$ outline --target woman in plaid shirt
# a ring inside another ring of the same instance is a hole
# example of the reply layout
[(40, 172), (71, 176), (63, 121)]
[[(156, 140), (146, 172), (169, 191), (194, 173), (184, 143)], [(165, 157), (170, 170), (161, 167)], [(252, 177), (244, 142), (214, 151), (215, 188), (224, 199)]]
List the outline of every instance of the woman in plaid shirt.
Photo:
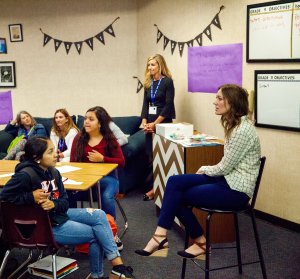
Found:
[(187, 250), (177, 252), (182, 257), (196, 259), (205, 259), (205, 244), (206, 240), (203, 234), (203, 230), (192, 212), (191, 206), (224, 209), (222, 210), (243, 208), (249, 201), (252, 196), (259, 170), (261, 153), (260, 148), (260, 142), (253, 125), (248, 116), (248, 94), (246, 90), (236, 85), (231, 84), (227, 84), (220, 87), (216, 95), (215, 106), (215, 114), (221, 116), (221, 123), (224, 129), (225, 133), (224, 156), (218, 164), (213, 166), (204, 166), (200, 167), (196, 174), (188, 174), (171, 176), (168, 181), (165, 192), (157, 228), (153, 236), (143, 250), (137, 250), (136, 253), (143, 256), (166, 256), (168, 248), (167, 231), (172, 227), (175, 216), (183, 223), (194, 242)]

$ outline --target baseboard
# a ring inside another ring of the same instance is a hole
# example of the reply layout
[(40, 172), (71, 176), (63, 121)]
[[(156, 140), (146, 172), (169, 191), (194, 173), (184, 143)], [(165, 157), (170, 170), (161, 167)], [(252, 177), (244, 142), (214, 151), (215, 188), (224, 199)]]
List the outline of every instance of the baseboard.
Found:
[(300, 224), (295, 223), (291, 221), (286, 220), (275, 216), (258, 210), (254, 210), (257, 218), (264, 220), (273, 224), (293, 231), (300, 232)]

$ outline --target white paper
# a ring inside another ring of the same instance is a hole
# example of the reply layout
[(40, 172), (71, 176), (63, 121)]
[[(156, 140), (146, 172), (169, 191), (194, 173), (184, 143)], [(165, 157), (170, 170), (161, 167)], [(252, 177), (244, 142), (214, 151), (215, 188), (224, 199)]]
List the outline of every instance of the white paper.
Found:
[(79, 182), (74, 180), (63, 177), (62, 178), (63, 184), (66, 185), (79, 185), (83, 184), (83, 182)]
[(1, 173), (0, 178), (9, 177), (13, 175), (15, 173), (8, 173), (6, 174), (2, 174)]
[(74, 171), (79, 170), (82, 168), (71, 166), (67, 166), (68, 165), (64, 166), (60, 166), (55, 168), (61, 173), (73, 172)]

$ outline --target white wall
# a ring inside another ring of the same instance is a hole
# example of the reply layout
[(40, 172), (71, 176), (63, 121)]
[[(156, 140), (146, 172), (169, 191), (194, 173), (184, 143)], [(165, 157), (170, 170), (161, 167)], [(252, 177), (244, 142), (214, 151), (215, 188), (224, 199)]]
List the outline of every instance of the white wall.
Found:
[[(196, 128), (203, 132), (223, 137), (223, 131), (213, 109), (214, 94), (200, 93), (187, 93), (187, 52), (186, 45), (182, 58), (178, 55), (178, 48), (172, 56), (170, 46), (164, 52), (162, 40), (156, 45), (156, 28), (152, 25), (157, 24), (163, 33), (176, 41), (186, 41), (201, 33), (224, 4), (225, 8), (220, 14), (221, 30), (212, 25), (212, 42), (204, 37), (203, 46), (234, 43), (244, 43), (243, 76), (243, 86), (249, 89), (254, 88), (254, 69), (297, 69), (300, 63), (273, 63), (267, 64), (257, 63), (249, 64), (245, 62), (246, 28), (246, 5), (263, 2), (266, 0), (213, 0), (141, 0), (137, 1), (123, 0), (82, 0), (0, 0), (0, 37), (6, 37), (8, 46), (8, 54), (0, 56), (1, 61), (15, 61), (17, 73), (17, 88), (12, 89), (13, 95), (13, 107), (15, 115), (21, 109), (29, 110), (34, 116), (51, 116), (58, 107), (65, 107), (73, 114), (83, 114), (90, 106), (103, 105), (113, 116), (124, 115), (139, 115), (142, 103), (142, 93), (136, 94), (137, 81), (131, 76), (138, 76), (142, 81), (147, 57), (155, 53), (163, 54), (173, 75), (176, 92), (176, 103), (177, 121), (193, 122)], [(267, 156), (267, 163), (257, 204), (257, 209), (300, 224), (299, 210), (300, 182), (299, 168), (300, 164), (300, 133), (258, 128), (258, 133), (261, 139), (262, 153)], [(87, 45), (83, 45), (82, 54), (78, 55), (74, 45), (67, 56), (62, 45), (56, 54), (52, 42), (42, 48), (43, 36), (38, 28), (59, 39), (74, 41), (85, 39), (104, 29), (119, 15), (120, 19), (113, 25), (117, 38), (106, 35), (106, 46), (94, 41), (94, 51), (90, 50)], [(24, 43), (9, 43), (8, 24), (23, 23)]]
[[(1, 60), (16, 61), (17, 88), (13, 89), (13, 108), (15, 113), (24, 108), (36, 116), (52, 116), (55, 110), (60, 107), (66, 107), (70, 113), (79, 114), (84, 114), (89, 107), (96, 105), (102, 105), (113, 115), (127, 115), (140, 113), (140, 105), (136, 93), (136, 82), (131, 76), (136, 75), (137, 61), (137, 25), (136, 2), (129, 0), (95, 1), (97, 0), (78, 1), (56, 0), (17, 0), (13, 1), (4, 0), (0, 2), (0, 36), (6, 36), (8, 45), (8, 55), (2, 55)], [(53, 39), (43, 48), (43, 35), (39, 29), (56, 38), (66, 41), (78, 41), (86, 39), (97, 34), (109, 25), (117, 16), (121, 17), (113, 25), (116, 38), (105, 33), (105, 46), (95, 39), (93, 52), (84, 42), (80, 56), (73, 45), (68, 56), (62, 44), (55, 54)], [(8, 25), (14, 23), (23, 23), (24, 42), (9, 42)]]

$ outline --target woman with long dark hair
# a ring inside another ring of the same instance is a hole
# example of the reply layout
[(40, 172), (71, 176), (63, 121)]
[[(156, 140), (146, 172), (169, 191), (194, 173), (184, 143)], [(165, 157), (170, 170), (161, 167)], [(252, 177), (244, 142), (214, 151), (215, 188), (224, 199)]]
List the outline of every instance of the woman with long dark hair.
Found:
[[(85, 209), (69, 208), (68, 199), (59, 171), (54, 168), (57, 160), (57, 154), (51, 140), (44, 137), (33, 137), (28, 140), (25, 146), (25, 153), (21, 157), (21, 162), (16, 166), (15, 173), (5, 186), (0, 194), (0, 199), (17, 204), (39, 204), (44, 210), (49, 212), (49, 216), (51, 221), (53, 234), (56, 242), (62, 245), (76, 245), (85, 243), (89, 243), (89, 254), (91, 278), (103, 279), (109, 277), (104, 277), (103, 266), (104, 255), (112, 263), (113, 267), (109, 278), (134, 278), (131, 268), (124, 266), (116, 245), (114, 239), (112, 232), (105, 213), (99, 209)], [(33, 184), (30, 174), (26, 169), (29, 169), (37, 175)]]
[(254, 189), (259, 170), (261, 153), (260, 146), (260, 142), (253, 125), (248, 116), (248, 95), (247, 91), (236, 85), (228, 84), (220, 87), (216, 95), (215, 106), (215, 114), (220, 115), (225, 134), (224, 155), (218, 164), (211, 166), (203, 166), (198, 170), (196, 174), (188, 174), (171, 176), (168, 180), (158, 223), (158, 225), (153, 236), (143, 250), (137, 250), (136, 253), (143, 256), (166, 256), (168, 248), (167, 232), (172, 226), (176, 215), (183, 224), (189, 235), (193, 239), (193, 243), (187, 250), (178, 252), (179, 255), (186, 258), (199, 259), (203, 259), (205, 255), (206, 240), (203, 233), (203, 229), (198, 222), (192, 211), (192, 206), (209, 208), (214, 207), (226, 210), (228, 208), (242, 208), (248, 203), (253, 194)]
[[(109, 127), (111, 120), (105, 110), (101, 106), (97, 106), (89, 109), (86, 113), (84, 121), (84, 125), (80, 133), (75, 138), (72, 145), (70, 162), (109, 163), (116, 163), (120, 167), (124, 167), (125, 161), (121, 148), (114, 135)], [(119, 190), (119, 182), (116, 176), (115, 171), (101, 179), (101, 198), (102, 208), (106, 213), (111, 215), (116, 219), (115, 196)], [(71, 195), (76, 199), (75, 195)]]

